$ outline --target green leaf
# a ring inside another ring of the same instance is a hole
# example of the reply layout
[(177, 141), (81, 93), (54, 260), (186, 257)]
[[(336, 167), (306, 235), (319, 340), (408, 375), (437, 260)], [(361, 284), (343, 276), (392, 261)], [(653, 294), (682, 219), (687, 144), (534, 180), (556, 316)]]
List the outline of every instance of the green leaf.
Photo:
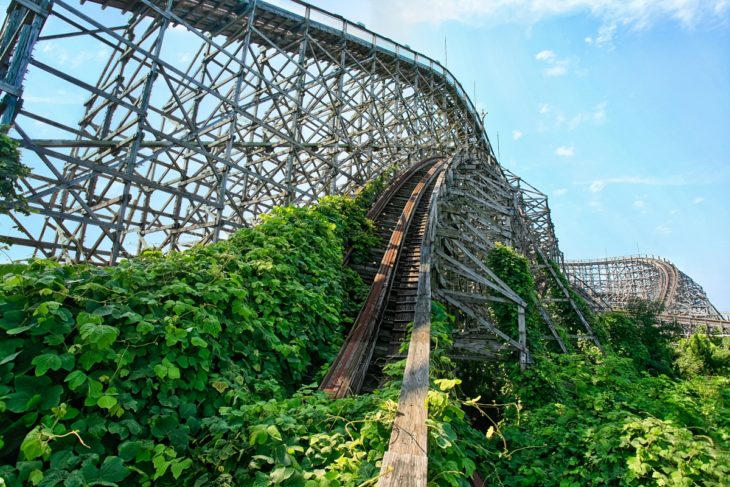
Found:
[(258, 425), (253, 427), (250, 437), (250, 445), (254, 445), (257, 444), (261, 445), (265, 444), (268, 440), (269, 436), (266, 430), (262, 425)]
[(117, 306), (113, 305), (105, 305), (98, 308), (96, 308), (93, 312), (93, 314), (99, 316), (106, 316), (112, 314), (117, 308)]
[(271, 437), (276, 440), (281, 441), (282, 439), (281, 435), (278, 429), (275, 425), (269, 425), (266, 429), (266, 431), (270, 437)]
[(58, 355), (50, 353), (52, 354), (45, 354), (37, 356), (33, 359), (31, 363), (36, 366), (35, 373), (36, 376), (40, 376), (45, 374), (49, 369), (55, 371), (59, 370), (61, 368), (62, 362), (61, 358)]
[(136, 331), (141, 334), (144, 335), (151, 332), (155, 329), (154, 325), (146, 321), (140, 321), (136, 327)]
[(75, 356), (68, 352), (61, 355), (60, 358), (62, 363), (61, 366), (62, 369), (68, 371), (72, 371), (75, 365)]
[(162, 438), (176, 428), (179, 424), (178, 418), (173, 414), (169, 414), (162, 416), (158, 416), (153, 419), (152, 422), (151, 432), (155, 437)]
[(110, 456), (105, 458), (103, 463), (100, 468), (99, 477), (102, 482), (108, 482), (115, 483), (120, 482), (126, 478), (131, 472), (124, 466), (121, 458), (116, 456)]
[(156, 455), (153, 459), (153, 465), (155, 469), (155, 473), (152, 479), (156, 479), (162, 476), (167, 470), (171, 462), (165, 459), (163, 455)]
[(271, 472), (270, 476), (270, 480), (276, 484), (281, 483), (290, 478), (297, 471), (291, 467), (278, 467)]
[(23, 326), (14, 328), (7, 331), (5, 332), (9, 335), (16, 335), (28, 330), (37, 326), (37, 324), (30, 324)]
[(117, 400), (114, 396), (104, 395), (98, 399), (97, 404), (100, 407), (106, 409), (110, 409), (117, 404)]
[(115, 341), (119, 334), (119, 330), (114, 327), (106, 325), (101, 325), (93, 323), (86, 323), (80, 327), (80, 333), (82, 340), (97, 347), (100, 350), (108, 348)]
[(75, 370), (66, 377), (65, 382), (69, 382), (69, 387), (71, 390), (75, 390), (83, 384), (86, 380), (87, 376), (83, 371), (79, 370)]
[(0, 366), (10, 362), (14, 360), (16, 357), (22, 353), (22, 349), (20, 351), (10, 354), (5, 357), (1, 360), (0, 361)]
[(17, 376), (14, 383), (15, 387), (15, 392), (8, 395), (6, 401), (6, 405), (7, 409), (13, 412), (22, 413), (32, 410), (36, 408), (42, 411), (49, 410), (53, 407), (58, 406), (63, 389), (61, 386), (51, 386), (51, 382), (47, 376), (36, 377), (30, 376)]
[(160, 379), (164, 379), (167, 375), (168, 373), (168, 369), (165, 365), (161, 364), (156, 364), (153, 369), (155, 373)]
[(192, 337), (191, 340), (191, 344), (195, 346), (203, 348), (207, 348), (208, 345), (206, 341), (199, 337)]
[(37, 485), (43, 480), (44, 476), (43, 472), (40, 470), (36, 469), (29, 474), (28, 480), (33, 486)]
[(173, 379), (180, 379), (181, 376), (179, 367), (174, 366), (169, 366), (167, 369), (167, 374), (168, 378)]
[(173, 463), (170, 468), (174, 478), (178, 479), (183, 471), (192, 465), (192, 460), (188, 458), (182, 461), (178, 461)]
[(20, 447), (22, 453), (27, 460), (32, 460), (41, 456), (50, 451), (48, 444), (41, 432), (41, 427), (37, 426), (26, 435)]
[(124, 460), (128, 462), (135, 458), (140, 450), (142, 450), (143, 445), (142, 441), (135, 440), (133, 441), (126, 441), (120, 444), (118, 451), (120, 457)]
[(446, 391), (454, 388), (454, 387), (462, 382), (460, 379), (437, 379), (433, 382), (439, 386), (440, 391)]

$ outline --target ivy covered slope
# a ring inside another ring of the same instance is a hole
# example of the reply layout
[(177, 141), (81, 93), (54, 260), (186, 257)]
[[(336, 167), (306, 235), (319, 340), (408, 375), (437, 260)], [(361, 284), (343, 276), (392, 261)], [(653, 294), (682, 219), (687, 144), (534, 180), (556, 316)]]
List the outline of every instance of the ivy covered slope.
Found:
[[(360, 278), (342, 266), (343, 247), (354, 243), (356, 257), (371, 237), (364, 209), (374, 195), (368, 190), (359, 199), (327, 198), (317, 207), (277, 209), (255, 228), (239, 230), (230, 240), (164, 256), (152, 251), (108, 269), (38, 260), (25, 265), (0, 266), (0, 334), (0, 476), (7, 485), (69, 485), (166, 482), (189, 477), (194, 470), (204, 478), (207, 461), (220, 467), (219, 459), (224, 449), (210, 443), (219, 434), (218, 411), (268, 400), (288, 399), (304, 383), (311, 382), (338, 350), (345, 324), (351, 321), (363, 292)], [(273, 427), (237, 448), (254, 448), (266, 438), (279, 438)], [(252, 406), (254, 417), (266, 407)]]
[[(584, 304), (579, 302), (606, 350), (602, 353), (588, 341), (579, 340), (568, 355), (552, 353), (552, 343), (532, 343), (534, 364), (524, 373), (514, 364), (462, 364), (456, 374), (464, 379), (462, 397), (477, 394), (494, 400), (493, 404), (473, 405), (474, 418), (484, 414), (484, 426), (490, 439), (478, 471), (488, 485), (548, 485), (571, 486), (598, 485), (730, 485), (730, 341), (697, 335), (681, 340), (675, 327), (660, 324), (655, 317), (661, 308), (653, 303), (634, 301), (626, 311), (593, 316)], [(507, 247), (497, 246), (490, 257), (492, 268), (531, 304), (534, 297), (527, 260)], [(563, 306), (550, 308), (562, 336), (580, 331)], [(500, 303), (493, 310), (495, 319), (513, 318)]]

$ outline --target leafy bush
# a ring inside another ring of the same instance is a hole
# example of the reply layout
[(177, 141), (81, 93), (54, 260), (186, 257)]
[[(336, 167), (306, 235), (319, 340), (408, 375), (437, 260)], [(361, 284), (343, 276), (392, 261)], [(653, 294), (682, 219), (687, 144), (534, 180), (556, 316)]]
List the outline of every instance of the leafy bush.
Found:
[(693, 377), (701, 375), (730, 375), (730, 341), (726, 338), (714, 338), (700, 333), (696, 333), (688, 338), (680, 340), (676, 348), (678, 356), (675, 363), (677, 368), (684, 377)]
[[(538, 331), (541, 321), (537, 308), (538, 298), (533, 277), (530, 270), (530, 263), (525, 257), (518, 254), (513, 248), (497, 242), (495, 246), (488, 252), (486, 264), (499, 278), (527, 303), (527, 307), (525, 311), (525, 317), (528, 331), (533, 333)], [(517, 337), (517, 319), (518, 313), (516, 304), (510, 303), (493, 302), (490, 306), (495, 323), (510, 336)], [(531, 337), (530, 343), (536, 342), (539, 334)]]
[(730, 381), (726, 378), (699, 378), (693, 381), (675, 381), (664, 376), (652, 377), (638, 371), (633, 360), (595, 351), (586, 355), (554, 355), (542, 357), (535, 366), (521, 375), (513, 368), (501, 403), (511, 405), (502, 408), (503, 415), (496, 440), (490, 443), (492, 471), (487, 479), (488, 484), (500, 482), (504, 485), (682, 485), (726, 485), (730, 477)]
[(670, 324), (659, 321), (658, 316), (662, 309), (662, 304), (639, 299), (632, 299), (627, 304), (624, 310), (609, 312), (600, 316), (598, 320), (604, 333), (604, 343), (616, 353), (622, 356), (632, 358), (638, 367), (642, 370), (672, 375), (672, 364), (674, 357), (672, 345), (677, 339), (682, 330), (675, 324)]
[(28, 208), (27, 203), (23, 196), (18, 193), (19, 188), (18, 180), (30, 174), (30, 169), (21, 163), (18, 148), (19, 144), (8, 136), (8, 126), (0, 126), (0, 214), (6, 214), (12, 211), (17, 211), (28, 215)]
[[(6, 267), (0, 290), (1, 329), (6, 336), (0, 343), (0, 475), (9, 485), (34, 484), (46, 485), (132, 482), (137, 484), (168, 483), (191, 471), (199, 436), (221, 408), (288, 397), (336, 354), (349, 305), (343, 283), (353, 284), (354, 277), (342, 269), (343, 233), (329, 218), (334, 210), (313, 208), (279, 208), (259, 226), (236, 233), (231, 240), (164, 256), (155, 251), (108, 269), (40, 261)], [(353, 222), (346, 217), (338, 223), (352, 231), (365, 220)]]

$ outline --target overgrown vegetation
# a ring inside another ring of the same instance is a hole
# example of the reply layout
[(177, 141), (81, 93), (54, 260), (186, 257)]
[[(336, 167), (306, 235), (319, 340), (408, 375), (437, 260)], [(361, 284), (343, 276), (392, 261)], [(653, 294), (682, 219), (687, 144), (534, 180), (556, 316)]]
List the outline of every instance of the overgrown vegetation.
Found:
[(0, 214), (6, 214), (12, 211), (28, 214), (28, 207), (27, 202), (23, 196), (19, 193), (20, 187), (17, 181), (30, 173), (30, 169), (21, 163), (20, 156), (18, 149), (19, 144), (8, 136), (9, 127), (6, 125), (0, 127)]
[[(365, 261), (375, 238), (365, 212), (384, 185), (380, 180), (353, 198), (324, 198), (316, 207), (277, 209), (258, 226), (238, 232), (230, 240), (165, 256), (153, 251), (109, 269), (41, 261), (0, 267), (0, 330), (0, 478), (7, 486), (158, 485), (375, 485), (395, 415), (404, 361), (386, 366), (386, 384), (375, 393), (332, 401), (315, 388), (335, 353), (366, 292), (357, 274), (341, 266), (344, 249), (352, 248), (352, 261)], [(468, 486), (472, 477), (489, 485), (727, 485), (730, 478), (730, 342), (698, 335), (679, 341), (676, 328), (658, 326), (655, 304), (635, 301), (624, 311), (596, 317), (585, 311), (604, 344), (605, 354), (583, 340), (573, 342), (571, 354), (557, 355), (537, 312), (538, 298), (528, 261), (506, 246), (496, 246), (487, 264), (528, 303), (527, 317), (534, 364), (525, 372), (510, 364), (457, 365), (448, 356), (454, 319), (441, 304), (433, 304), (431, 385), (428, 396), (429, 476), (430, 485)], [(581, 334), (581, 325), (563, 300), (550, 307), (561, 335)], [(496, 301), (490, 318), (516, 333), (516, 306)], [(547, 292), (559, 297), (563, 290), (548, 281)], [(581, 309), (588, 307), (573, 293)]]
[(644, 370), (653, 374), (664, 374), (670, 376), (674, 374), (673, 368), (674, 352), (672, 346), (681, 336), (681, 328), (675, 324), (660, 323), (657, 316), (662, 310), (662, 304), (638, 299), (633, 299), (628, 302), (624, 310), (608, 312), (599, 317), (597, 321), (597, 327), (605, 346), (618, 355), (632, 359), (639, 370)]
[(345, 325), (352, 319), (363, 291), (359, 277), (341, 266), (344, 245), (353, 245), (355, 252), (361, 252), (370, 232), (363, 205), (345, 198), (325, 198), (318, 207), (277, 209), (255, 228), (241, 230), (227, 241), (164, 256), (154, 251), (107, 269), (37, 260), (25, 265), (4, 266), (0, 298), (3, 338), (0, 342), (0, 476), (10, 485), (82, 485), (96, 483), (168, 483), (191, 474), (200, 455), (213, 456), (211, 442), (224, 412), (247, 404), (256, 415), (259, 401), (288, 399), (303, 384), (315, 379), (321, 367), (336, 355)]
[[(626, 310), (597, 316), (585, 313), (604, 346), (604, 354), (586, 340), (579, 340), (572, 348), (581, 352), (561, 355), (539, 351), (533, 354), (534, 364), (524, 373), (514, 364), (479, 365), (477, 375), (473, 365), (461, 364), (457, 376), (467, 376), (461, 397), (479, 395), (493, 399), (493, 404), (469, 403), (473, 418), (486, 417), (494, 423), (487, 430), (487, 454), (478, 465), (486, 485), (727, 485), (730, 480), (730, 381), (730, 343), (700, 335), (680, 340), (678, 326), (659, 323), (657, 318), (661, 305), (636, 300), (628, 304)], [(512, 250), (498, 247), (490, 257), (489, 265), (501, 277), (505, 268), (513, 272), (513, 282), (521, 274)], [(549, 310), (556, 315), (556, 323), (574, 333), (580, 330), (574, 312), (559, 300)], [(514, 316), (502, 313), (496, 306), (495, 319), (513, 320)], [(580, 309), (586, 304), (573, 294)], [(548, 289), (556, 297), (559, 289)], [(519, 291), (524, 300), (530, 294)], [(520, 282), (509, 283), (521, 288)]]

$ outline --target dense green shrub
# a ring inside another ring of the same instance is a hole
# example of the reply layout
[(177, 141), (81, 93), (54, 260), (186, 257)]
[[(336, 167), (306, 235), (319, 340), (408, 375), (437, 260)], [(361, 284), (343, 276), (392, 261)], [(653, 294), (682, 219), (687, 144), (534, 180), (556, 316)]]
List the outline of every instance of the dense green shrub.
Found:
[(504, 485), (726, 485), (730, 477), (730, 380), (721, 377), (711, 378), (702, 377), (691, 381), (675, 381), (665, 376), (653, 377), (639, 371), (632, 359), (595, 352), (584, 355), (553, 355), (541, 357), (534, 367), (522, 374), (512, 368), (500, 402), (512, 405), (504, 407), (497, 440), (491, 442), (491, 470), (487, 483), (497, 483), (499, 478)]
[(632, 299), (627, 304), (624, 310), (608, 312), (597, 318), (603, 333), (603, 344), (619, 355), (631, 358), (641, 370), (672, 375), (672, 365), (674, 357), (673, 345), (680, 335), (681, 330), (677, 324), (660, 322), (657, 316), (662, 310), (662, 304), (639, 299)]
[(28, 214), (27, 200), (18, 192), (20, 188), (18, 180), (26, 176), (30, 173), (30, 169), (21, 163), (18, 149), (19, 143), (15, 141), (8, 136), (9, 126), (0, 126), (0, 214), (6, 214), (12, 211)]
[[(96, 482), (160, 483), (182, 476), (194, 462), (193, 452), (205, 418), (216, 416), (220, 408), (289, 396), (337, 352), (349, 308), (343, 284), (356, 285), (355, 278), (342, 269), (343, 231), (330, 220), (337, 202), (331, 199), (324, 208), (280, 208), (255, 228), (240, 230), (230, 240), (164, 256), (155, 251), (113, 267), (104, 268), (39, 261), (5, 267), (0, 292), (1, 328), (5, 337), (0, 342), (0, 474), (8, 484), (77, 485)], [(337, 223), (352, 232), (364, 219), (354, 223), (345, 216)]]
[(694, 377), (700, 375), (730, 375), (730, 340), (726, 338), (712, 338), (699, 332), (689, 337), (681, 340), (676, 345), (677, 357), (675, 364), (680, 373), (686, 377)]

